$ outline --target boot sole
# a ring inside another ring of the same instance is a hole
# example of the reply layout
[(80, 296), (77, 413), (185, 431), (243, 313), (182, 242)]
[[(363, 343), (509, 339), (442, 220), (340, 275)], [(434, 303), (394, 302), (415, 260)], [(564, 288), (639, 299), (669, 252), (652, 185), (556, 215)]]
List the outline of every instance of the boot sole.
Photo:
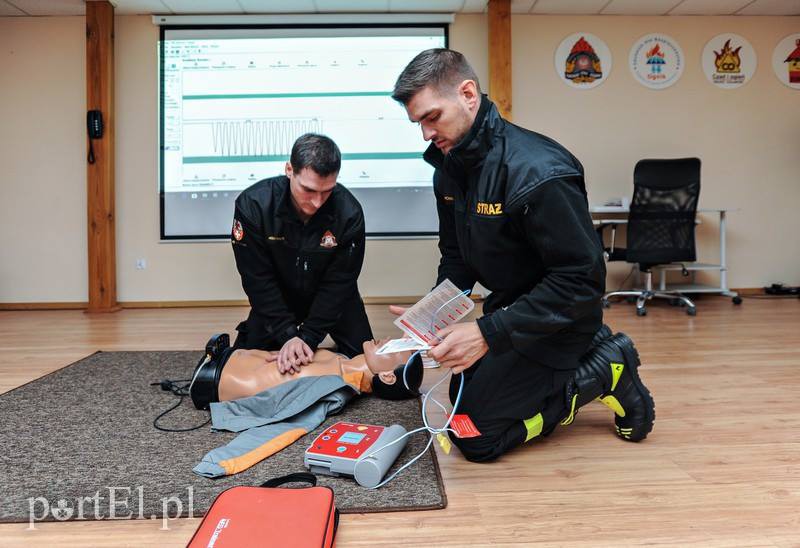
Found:
[[(639, 355), (631, 339), (624, 333), (619, 332), (609, 340), (622, 352), (626, 364), (634, 364), (630, 371), (633, 384), (639, 394), (646, 405), (646, 413), (644, 422), (633, 425), (633, 431), (625, 436), (618, 425), (616, 427), (616, 432), (618, 436), (626, 441), (637, 442), (645, 439), (652, 430), (655, 419), (655, 406), (654, 401), (650, 392), (644, 385), (639, 377), (638, 370), (641, 363)], [(620, 343), (617, 342), (617, 337), (624, 340)]]

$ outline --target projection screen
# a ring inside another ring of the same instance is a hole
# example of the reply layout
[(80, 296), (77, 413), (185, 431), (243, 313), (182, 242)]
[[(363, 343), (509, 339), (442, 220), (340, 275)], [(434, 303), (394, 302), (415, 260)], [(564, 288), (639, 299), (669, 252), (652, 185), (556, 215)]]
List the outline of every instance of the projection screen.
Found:
[(413, 25), (296, 26), (251, 28), (161, 27), (160, 58), (160, 194), (162, 240), (229, 238), (235, 198), (241, 190), (264, 178), (282, 174), (294, 139), (308, 131), (331, 136), (341, 149), (343, 159), (338, 181), (356, 195), (364, 208), (367, 233), (372, 236), (415, 236), (435, 234), (438, 226), (431, 181), (433, 169), (421, 159), (426, 144), (417, 125), (410, 122), (403, 108), (389, 97), (398, 74), (413, 56), (425, 49), (447, 46), (447, 25)]

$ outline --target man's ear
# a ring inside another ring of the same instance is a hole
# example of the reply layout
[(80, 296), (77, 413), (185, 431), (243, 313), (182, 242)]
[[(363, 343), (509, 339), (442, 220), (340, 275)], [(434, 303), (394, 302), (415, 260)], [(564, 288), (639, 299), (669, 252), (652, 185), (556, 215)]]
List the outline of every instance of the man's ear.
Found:
[(293, 175), (293, 169), (291, 163), (287, 161), (285, 165), (285, 175), (289, 178), (291, 179)]
[(478, 92), (477, 87), (474, 81), (470, 79), (469, 80), (465, 80), (460, 84), (458, 89), (459, 95), (461, 95), (470, 111), (477, 110), (480, 103), (480, 96)]

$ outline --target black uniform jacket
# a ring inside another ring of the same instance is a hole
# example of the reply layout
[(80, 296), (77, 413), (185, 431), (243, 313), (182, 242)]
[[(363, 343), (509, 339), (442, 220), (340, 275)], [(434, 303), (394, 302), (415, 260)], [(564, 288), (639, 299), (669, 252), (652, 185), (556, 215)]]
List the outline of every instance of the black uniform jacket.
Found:
[(327, 201), (306, 224), (300, 220), (292, 203), (288, 177), (279, 176), (259, 181), (243, 191), (236, 200), (232, 241), (236, 264), (253, 311), (261, 318), (268, 337), (281, 345), (294, 336), (300, 336), (314, 351), (340, 317), (343, 303), (358, 297), (357, 280), (363, 263), (365, 238), (364, 218), (360, 204), (346, 188), (337, 184)]
[(478, 324), (492, 352), (501, 353), (513, 350), (536, 362), (558, 369), (573, 369), (602, 323), (601, 299), (605, 288), (605, 266), (601, 248), (589, 214), (582, 167), (577, 159), (558, 143), (542, 135), (520, 128), (501, 118), (494, 104), (484, 96), (476, 119), (468, 135), (445, 156), (433, 144), (426, 150), (425, 159), (435, 167), (434, 188), (438, 207), (441, 258), (436, 284), (447, 278), (462, 289), (472, 288), (476, 280), (491, 291)]

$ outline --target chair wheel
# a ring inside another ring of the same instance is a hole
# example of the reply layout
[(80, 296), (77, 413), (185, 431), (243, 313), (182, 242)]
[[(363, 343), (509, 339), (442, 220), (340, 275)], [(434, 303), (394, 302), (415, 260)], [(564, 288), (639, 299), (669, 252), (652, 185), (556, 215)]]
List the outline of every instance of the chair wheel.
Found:
[(693, 307), (688, 307), (686, 311), (688, 315), (692, 316), (696, 316), (696, 307), (692, 306)]
[(646, 316), (647, 312), (646, 308), (637, 308), (636, 310), (637, 316)]
[(742, 304), (742, 298), (739, 296), (734, 296), (732, 299), (733, 304), (738, 305)]
[(608, 299), (604, 298), (601, 301), (602, 307), (605, 308), (610, 308), (610, 303)]

